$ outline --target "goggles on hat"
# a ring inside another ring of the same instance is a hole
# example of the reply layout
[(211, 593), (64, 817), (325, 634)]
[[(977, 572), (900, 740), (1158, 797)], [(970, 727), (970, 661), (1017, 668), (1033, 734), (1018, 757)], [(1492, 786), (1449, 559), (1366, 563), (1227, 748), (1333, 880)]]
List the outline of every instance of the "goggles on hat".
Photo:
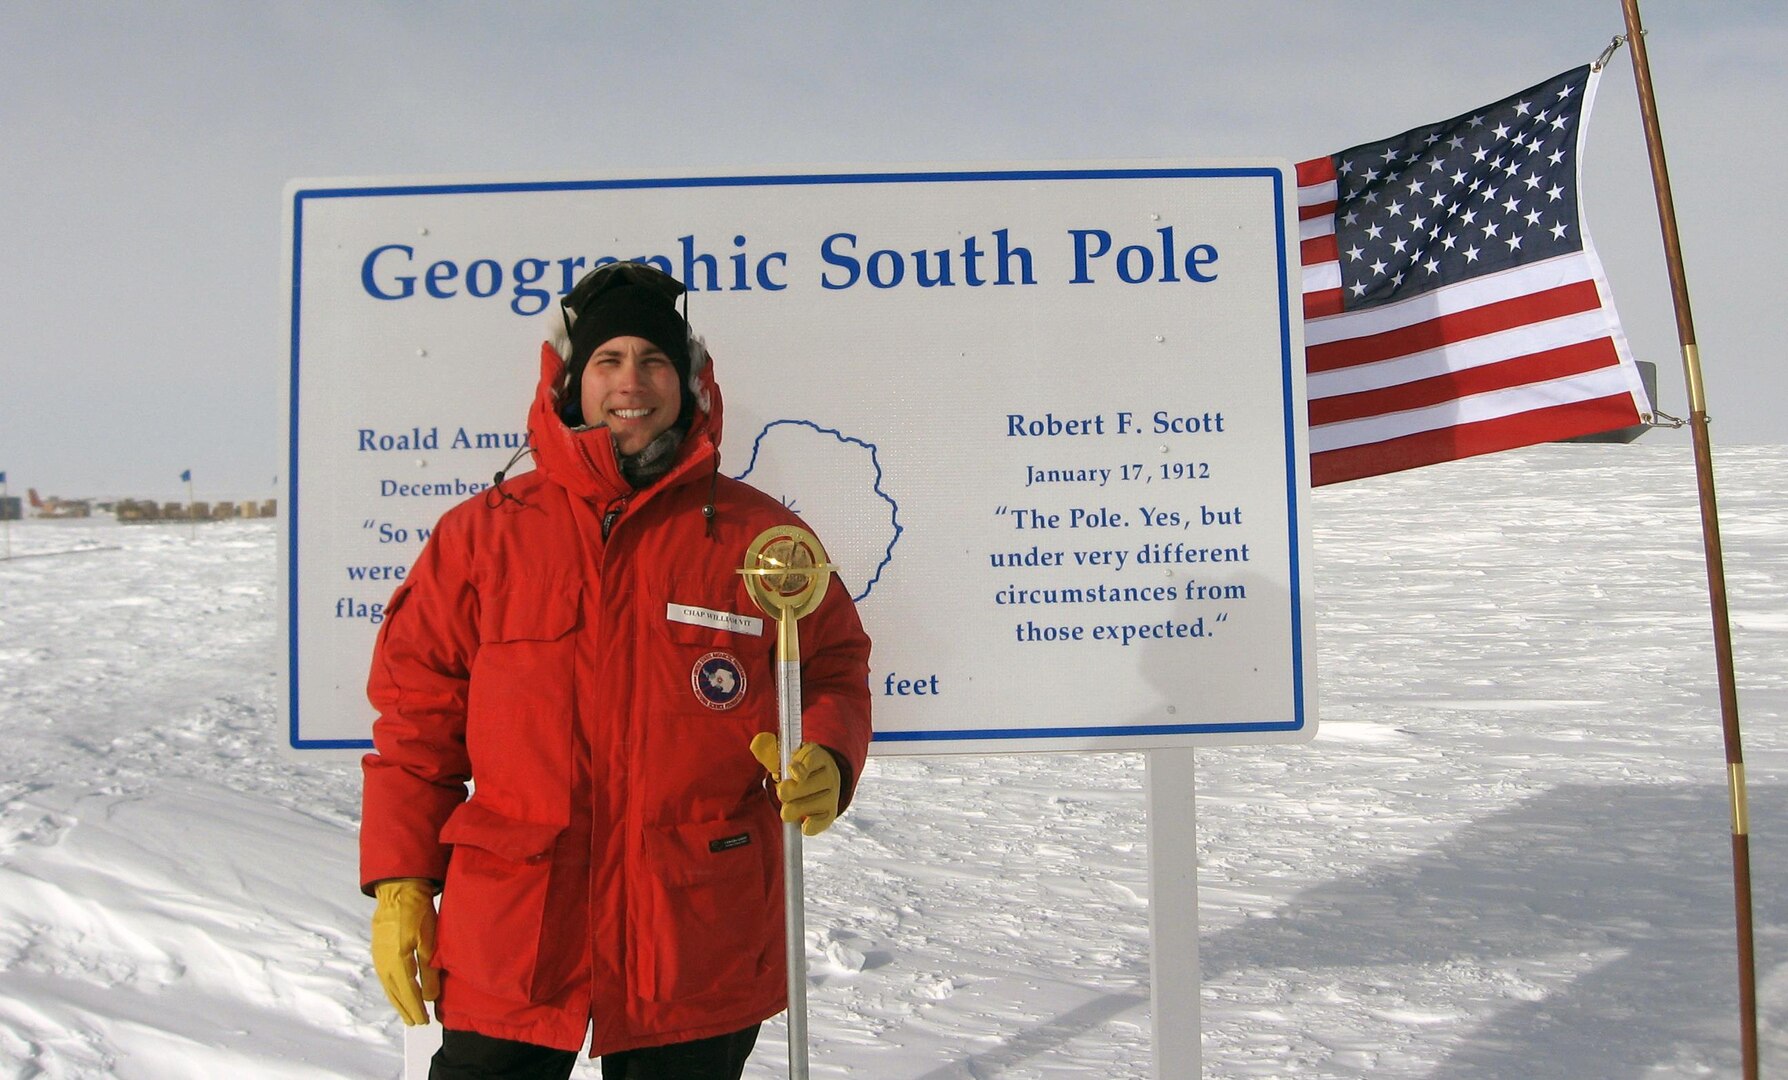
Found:
[(647, 263), (632, 261), (620, 261), (602, 265), (586, 273), (560, 303), (568, 335), (574, 318), (579, 316), (604, 293), (625, 285), (643, 286), (662, 294), (674, 307), (679, 297), (686, 297), (686, 288), (672, 276)]

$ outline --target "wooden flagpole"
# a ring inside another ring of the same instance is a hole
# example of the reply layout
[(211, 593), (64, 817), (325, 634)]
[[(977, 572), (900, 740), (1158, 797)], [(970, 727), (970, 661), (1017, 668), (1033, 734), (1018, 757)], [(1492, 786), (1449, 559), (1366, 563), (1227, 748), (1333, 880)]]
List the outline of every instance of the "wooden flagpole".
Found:
[(1641, 20), (1637, 0), (1621, 0), (1650, 159), (1684, 366), (1697, 473), (1729, 787), (1739, 969), (1739, 996), (1744, 1078), (1754, 1080), (1759, 1076), (1757, 1005), (1747, 799), (1727, 598), (1703, 382), (1684, 267)]

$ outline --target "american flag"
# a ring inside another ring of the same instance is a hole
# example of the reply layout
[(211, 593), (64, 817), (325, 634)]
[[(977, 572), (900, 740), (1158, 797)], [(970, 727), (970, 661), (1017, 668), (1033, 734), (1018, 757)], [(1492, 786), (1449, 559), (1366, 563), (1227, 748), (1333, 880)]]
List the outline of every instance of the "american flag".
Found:
[(1322, 485), (1552, 440), (1618, 429), (1649, 419), (1650, 407), (1615, 311), (1603, 270), (1583, 225), (1578, 190), (1584, 123), (1599, 73), (1585, 65), (1471, 113), (1297, 165), (1298, 175), (1313, 484)]

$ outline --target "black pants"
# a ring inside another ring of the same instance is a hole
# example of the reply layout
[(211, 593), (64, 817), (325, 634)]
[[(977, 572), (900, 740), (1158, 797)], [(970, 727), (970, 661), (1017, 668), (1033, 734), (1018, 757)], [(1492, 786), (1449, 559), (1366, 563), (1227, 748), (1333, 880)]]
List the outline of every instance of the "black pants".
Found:
[[(472, 1032), (445, 1029), (442, 1046), (432, 1059), (429, 1080), (567, 1080), (575, 1064), (579, 1053), (488, 1036)], [(605, 1055), (600, 1060), (602, 1080), (739, 1080), (754, 1045), (761, 1025), (754, 1025), (732, 1034), (688, 1042)]]

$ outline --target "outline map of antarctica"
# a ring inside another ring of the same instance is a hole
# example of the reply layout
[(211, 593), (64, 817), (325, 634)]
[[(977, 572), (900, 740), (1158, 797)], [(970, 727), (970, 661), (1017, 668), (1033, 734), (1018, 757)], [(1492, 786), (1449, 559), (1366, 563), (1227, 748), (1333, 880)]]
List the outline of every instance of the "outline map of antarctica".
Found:
[(899, 521), (897, 501), (882, 488), (883, 473), (875, 444), (807, 420), (783, 419), (767, 423), (753, 441), (749, 462), (734, 478), (747, 480), (801, 516), (826, 544), (829, 558), (839, 568), (840, 580), (854, 589), (852, 599), (859, 602), (869, 595), (892, 557), (903, 528)]

